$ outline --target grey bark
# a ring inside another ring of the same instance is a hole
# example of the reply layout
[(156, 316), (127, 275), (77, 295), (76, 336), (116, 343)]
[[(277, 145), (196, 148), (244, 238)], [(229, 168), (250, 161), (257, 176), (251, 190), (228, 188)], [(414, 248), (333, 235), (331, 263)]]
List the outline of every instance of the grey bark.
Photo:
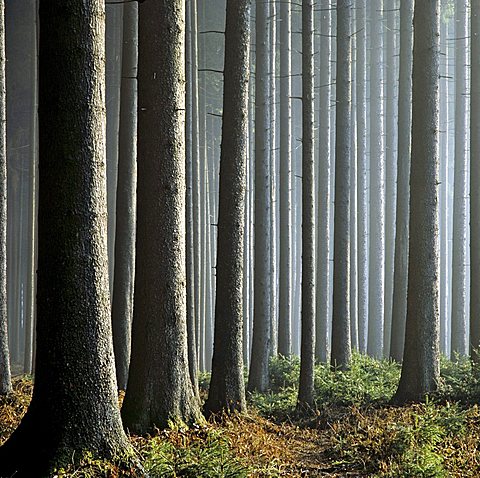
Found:
[(302, 122), (303, 126), (302, 141), (302, 282), (301, 317), (301, 348), (300, 379), (298, 397), (298, 403), (302, 406), (312, 406), (314, 399), (315, 328), (315, 205), (314, 160), (314, 9), (313, 0), (303, 0), (302, 5)]
[[(132, 336), (132, 353), (128, 385), (122, 410), (124, 426), (132, 432), (143, 433), (167, 426), (170, 420), (190, 423), (200, 419), (199, 405), (194, 395), (188, 369), (186, 313), (185, 208), (185, 155), (184, 132), (185, 121), (184, 54), (184, 1), (171, 0), (166, 2), (147, 2), (139, 5), (139, 40), (138, 143), (137, 248)], [(151, 124), (156, 124), (155, 134), (152, 134)]]
[(463, 355), (468, 354), (467, 335), (467, 229), (468, 225), (467, 216), (467, 164), (468, 160), (467, 143), (467, 75), (466, 71), (467, 59), (467, 0), (456, 0), (455, 5), (455, 158), (454, 181), (453, 232), (452, 282), (452, 306), (451, 353)]
[(385, 278), (385, 160), (383, 114), (383, 96), (384, 92), (382, 74), (383, 36), (382, 32), (383, 12), (383, 0), (371, 0), (370, 5), (371, 64), (370, 75), (370, 216), (369, 239), (369, 306), (368, 329), (368, 341), (367, 348), (368, 354), (377, 358), (382, 357), (383, 349)]
[(413, 0), (402, 0), (400, 4), (400, 68), (398, 106), (398, 141), (396, 225), (394, 276), (392, 319), (392, 327), (390, 347), (390, 357), (398, 362), (402, 361), (405, 336), (405, 325), (407, 309), (408, 259), (409, 225), (410, 164), (411, 143), (412, 85), (413, 37)]
[[(104, 42), (104, 3), (100, 0), (84, 3), (63, 0), (40, 2), (39, 16), (42, 30), (39, 54), (39, 146), (40, 150), (39, 181), (39, 222), (37, 356), (33, 397), (29, 408), (19, 427), (0, 449), (0, 476), (44, 476), (52, 466), (64, 464), (88, 451), (99, 457), (121, 456), (130, 448), (121, 424), (116, 386), (111, 331), (106, 232), (107, 221), (105, 163)], [(30, 450), (30, 460), (24, 460), (25, 449)]]
[(291, 191), (292, 185), (291, 173), (292, 169), (292, 117), (291, 94), (292, 89), (291, 72), (291, 7), (290, 2), (282, 2), (280, 6), (280, 133), (280, 191), (279, 195), (280, 207), (280, 261), (279, 282), (278, 353), (284, 356), (289, 356), (292, 351), (292, 284), (292, 195)]
[(116, 5), (106, 4), (106, 41), (105, 50), (106, 72), (106, 102), (107, 124), (106, 141), (107, 175), (107, 197), (108, 219), (108, 236), (107, 240), (109, 260), (109, 275), (110, 291), (113, 295), (114, 280), (116, 215), (116, 195), (118, 175), (119, 144), (118, 137), (119, 133), (120, 107), (121, 59), (122, 15), (123, 9)]
[(277, 281), (278, 277), (277, 266), (277, 173), (277, 155), (276, 132), (277, 127), (276, 84), (276, 64), (277, 60), (276, 49), (277, 40), (276, 35), (276, 18), (277, 12), (276, 1), (270, 2), (269, 34), (270, 38), (269, 47), (270, 65), (269, 70), (270, 86), (269, 84), (270, 124), (270, 200), (271, 204), (270, 213), (271, 235), (270, 258), (270, 267), (271, 283), (270, 287), (271, 297), (270, 296), (271, 337), (270, 356), (276, 356), (278, 352), (278, 306)]
[(247, 132), (248, 110), (249, 52), (250, 31), (249, 20), (250, 0), (228, 0), (225, 39), (224, 97), (220, 174), (217, 261), (217, 292), (216, 296), (214, 354), (212, 364), (212, 375), (208, 399), (204, 407), (208, 413), (245, 411), (246, 407), (243, 373), (242, 340), (243, 316), (242, 312), (243, 292), (244, 217), (245, 207)]
[(396, 124), (397, 111), (396, 102), (396, 6), (396, 0), (385, 1), (386, 12), (385, 55), (385, 161), (385, 281), (384, 346), (384, 356), (389, 357), (390, 351), (393, 305), (395, 232), (395, 217), (397, 197), (396, 193), (397, 175)]
[(318, 135), (319, 152), (317, 209), (318, 213), (317, 238), (316, 301), (316, 329), (315, 351), (316, 359), (323, 363), (328, 362), (330, 345), (329, 328), (331, 292), (330, 283), (330, 205), (331, 160), (330, 155), (331, 144), (330, 139), (330, 117), (331, 85), (332, 80), (331, 69), (331, 0), (322, 0), (321, 4), (320, 21), (320, 74), (319, 105), (320, 111)]
[(137, 173), (137, 75), (138, 53), (138, 6), (135, 2), (124, 5), (123, 24), (122, 75), (120, 91), (119, 155), (116, 210), (115, 257), (114, 282), (112, 304), (112, 318), (113, 340), (115, 355), (117, 382), (119, 389), (126, 390), (131, 349), (131, 323), (133, 315), (133, 303), (135, 260), (136, 199)]
[(193, 147), (194, 143), (193, 130), (193, 118), (194, 98), (196, 94), (193, 87), (194, 79), (194, 55), (192, 51), (194, 42), (192, 23), (197, 20), (194, 14), (195, 0), (189, 0), (185, 2), (186, 8), (186, 51), (185, 55), (186, 61), (186, 134), (185, 138), (186, 160), (186, 280), (187, 328), (188, 356), (189, 369), (190, 377), (195, 394), (198, 395), (198, 369), (196, 327), (195, 300), (196, 293), (194, 285), (194, 253), (193, 208), (193, 197), (192, 193), (193, 185)]
[(439, 152), (438, 148), (439, 106), (439, 40), (440, 0), (427, 0), (415, 2), (414, 23), (412, 143), (409, 239), (408, 294), (405, 347), (401, 378), (394, 400), (398, 403), (422, 399), (437, 388), (439, 377), (439, 245), (438, 240)]
[(270, 272), (270, 246), (271, 242), (270, 217), (271, 204), (270, 199), (270, 143), (269, 139), (270, 118), (268, 105), (269, 97), (269, 84), (268, 73), (269, 65), (268, 42), (268, 20), (270, 9), (270, 0), (256, 1), (256, 59), (255, 82), (255, 223), (254, 312), (254, 318), (252, 344), (252, 352), (248, 386), (249, 391), (257, 390), (264, 391), (268, 388), (268, 363), (271, 345), (270, 294), (271, 277)]
[[(451, 58), (449, 42), (447, 38), (448, 34), (448, 21), (444, 17), (441, 22), (441, 32), (440, 36), (443, 59), (443, 66), (441, 75), (440, 92), (440, 122), (441, 140), (440, 147), (441, 169), (441, 205), (440, 209), (441, 233), (440, 231), (441, 249), (440, 257), (441, 262), (440, 281), (440, 347), (441, 353), (447, 356), (447, 352), (449, 343), (449, 309), (448, 305), (450, 293), (449, 288), (449, 278), (451, 274), (450, 247), (449, 235), (450, 231), (449, 224), (449, 195), (450, 191), (449, 184), (449, 162), (450, 132), (449, 118), (451, 110), (449, 103), (449, 96), (451, 91), (449, 73), (449, 65)], [(449, 0), (442, 0), (442, 12), (447, 8)]]
[(480, 0), (471, 0), (471, 82), (470, 99), (471, 103), (470, 134), (471, 180), (470, 187), (470, 220), (471, 234), (470, 243), (471, 265), (470, 304), (470, 355), (475, 363), (479, 363), (480, 331), (480, 288), (480, 252), (478, 246), (480, 239)]
[(368, 310), (368, 195), (367, 186), (368, 182), (367, 155), (367, 133), (366, 128), (367, 124), (366, 103), (366, 0), (357, 0), (356, 5), (356, 53), (357, 57), (356, 66), (356, 92), (357, 154), (358, 183), (357, 187), (358, 233), (357, 243), (358, 265), (358, 319), (359, 351), (365, 354), (367, 347)]
[(332, 367), (343, 369), (348, 368), (351, 358), (350, 311), (350, 191), (351, 119), (351, 7), (350, 0), (337, 0), (337, 62), (336, 85), (337, 96), (336, 107), (335, 181), (334, 244), (333, 307), (332, 322), (332, 340), (331, 363)]
[(5, 52), (5, 32), (4, 9), (4, 1), (0, 0), (0, 113), (0, 166), (1, 170), (0, 175), (0, 395), (8, 394), (12, 390), (8, 342), (7, 321), (7, 308), (6, 267), (7, 263), (6, 250), (7, 206), (7, 172), (6, 149), (6, 88), (5, 65), (6, 61)]

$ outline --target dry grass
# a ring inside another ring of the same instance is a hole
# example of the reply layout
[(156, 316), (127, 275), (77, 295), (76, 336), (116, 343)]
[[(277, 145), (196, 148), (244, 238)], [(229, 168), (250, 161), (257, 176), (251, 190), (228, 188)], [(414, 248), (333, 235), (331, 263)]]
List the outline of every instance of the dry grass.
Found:
[[(379, 406), (327, 406), (306, 418), (276, 422), (263, 417), (252, 408), (248, 414), (214, 419), (204, 426), (190, 429), (175, 428), (158, 432), (155, 437), (146, 438), (132, 437), (132, 441), (142, 460), (157, 460), (163, 471), (151, 476), (187, 476), (316, 477), (412, 477), (480, 477), (480, 410), (478, 406), (464, 407), (447, 403), (440, 404), (428, 403), (401, 407)], [(4, 442), (15, 428), (28, 407), (32, 390), (31, 379), (17, 377), (14, 381), (14, 391), (9, 397), (0, 397), (0, 443)], [(105, 469), (95, 461), (95, 470), (84, 465), (81, 477), (116, 476), (105, 474)], [(219, 462), (201, 475), (197, 470), (215, 460)], [(227, 469), (235, 471), (213, 471)]]

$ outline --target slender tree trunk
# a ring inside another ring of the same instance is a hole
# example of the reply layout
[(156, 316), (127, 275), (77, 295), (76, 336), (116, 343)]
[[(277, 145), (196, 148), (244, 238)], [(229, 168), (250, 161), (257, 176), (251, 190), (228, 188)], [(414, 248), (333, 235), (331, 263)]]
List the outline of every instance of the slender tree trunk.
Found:
[[(184, 141), (185, 101), (184, 78), (184, 1), (170, 0), (165, 2), (147, 2), (139, 5), (139, 23), (138, 170), (137, 256), (132, 337), (132, 355), (128, 385), (122, 410), (125, 427), (135, 433), (146, 433), (156, 427), (166, 427), (170, 421), (192, 422), (200, 419), (199, 407), (189, 378), (186, 317), (185, 254), (185, 156)], [(152, 123), (156, 125), (155, 135), (151, 129)]]
[[(351, 38), (351, 81), (350, 90), (351, 94), (350, 107), (350, 190), (350, 216), (349, 220), (350, 240), (350, 269), (349, 273), (350, 277), (350, 324), (351, 346), (353, 350), (359, 350), (358, 341), (358, 266), (357, 233), (358, 228), (357, 221), (358, 216), (357, 212), (358, 208), (357, 201), (357, 154), (356, 111), (356, 37), (354, 34)], [(351, 15), (351, 28), (353, 32), (355, 18), (355, 10), (353, 7)]]
[(439, 153), (438, 149), (439, 103), (439, 42), (440, 0), (429, 0), (415, 2), (414, 29), (413, 73), (412, 159), (411, 163), (410, 220), (408, 291), (405, 348), (401, 379), (394, 400), (399, 403), (422, 399), (437, 388), (439, 377), (439, 278), (438, 205)]
[(346, 369), (351, 359), (350, 312), (350, 198), (351, 110), (351, 7), (350, 0), (337, 0), (337, 62), (336, 85), (337, 94), (336, 111), (336, 127), (335, 200), (334, 251), (334, 274), (331, 365), (335, 368)]
[(38, 30), (37, 21), (38, 7), (37, 0), (30, 0), (30, 18), (33, 26), (31, 34), (31, 81), (32, 89), (31, 93), (32, 109), (30, 128), (30, 156), (29, 173), (28, 196), (28, 211), (27, 240), (28, 244), (26, 252), (27, 256), (24, 301), (25, 314), (24, 373), (31, 374), (33, 370), (33, 351), (35, 308), (36, 262), (36, 251), (37, 247), (36, 240), (37, 198), (37, 187), (38, 135)]
[(194, 76), (193, 54), (192, 50), (194, 41), (192, 24), (196, 19), (193, 14), (195, 0), (189, 0), (185, 2), (186, 8), (186, 126), (186, 249), (186, 269), (187, 279), (186, 283), (187, 289), (186, 301), (187, 305), (187, 331), (188, 353), (189, 369), (190, 377), (195, 394), (198, 395), (198, 368), (197, 349), (196, 330), (195, 297), (197, 293), (194, 286), (194, 256), (195, 252), (193, 222), (193, 197), (192, 193), (193, 185), (193, 147), (194, 143), (193, 132), (193, 116), (194, 100), (195, 94), (193, 90)]
[(303, 124), (302, 145), (302, 298), (301, 321), (301, 355), (300, 378), (298, 402), (301, 406), (312, 405), (314, 400), (315, 323), (315, 228), (314, 217), (315, 213), (314, 152), (314, 9), (313, 0), (303, 0), (302, 5), (302, 111)]
[(454, 184), (453, 235), (452, 280), (452, 323), (451, 338), (452, 342), (451, 349), (452, 354), (466, 355), (468, 351), (467, 342), (467, 228), (467, 164), (468, 160), (467, 143), (467, 76), (466, 72), (467, 58), (467, 0), (456, 0), (455, 5), (455, 161)]
[(321, 0), (320, 41), (320, 78), (319, 101), (320, 112), (319, 125), (319, 144), (318, 191), (317, 205), (318, 215), (317, 231), (316, 308), (316, 330), (315, 353), (317, 361), (325, 363), (329, 360), (329, 328), (331, 289), (330, 284), (330, 183), (331, 179), (330, 136), (330, 117), (331, 85), (332, 80), (331, 69), (331, 0)]
[[(450, 59), (448, 35), (448, 23), (445, 18), (441, 23), (441, 32), (440, 36), (443, 60), (443, 64), (440, 87), (440, 123), (441, 139), (440, 148), (441, 170), (441, 204), (440, 211), (441, 231), (440, 235), (441, 245), (440, 261), (441, 259), (440, 284), (440, 347), (441, 353), (447, 356), (449, 331), (449, 314), (448, 301), (450, 294), (448, 284), (451, 271), (450, 267), (449, 220), (450, 211), (449, 204), (449, 145), (450, 141), (449, 128), (449, 117), (451, 109), (449, 103), (450, 82), (448, 71)], [(448, 7), (448, 0), (442, 0), (442, 11)]]
[(6, 241), (7, 237), (6, 233), (7, 219), (7, 173), (6, 150), (6, 90), (5, 65), (6, 61), (5, 52), (5, 32), (4, 9), (4, 1), (0, 0), (0, 107), (0, 156), (1, 162), (0, 185), (0, 395), (8, 394), (12, 390), (10, 370), (10, 365), (7, 328), (7, 303), (6, 274)]
[(271, 277), (270, 272), (270, 246), (271, 242), (270, 217), (271, 204), (270, 199), (270, 144), (268, 132), (270, 127), (270, 118), (268, 105), (269, 95), (269, 84), (268, 73), (269, 65), (268, 42), (268, 20), (270, 9), (270, 0), (256, 0), (256, 61), (255, 84), (255, 240), (254, 297), (254, 318), (252, 352), (248, 388), (250, 392), (254, 390), (265, 391), (268, 387), (268, 363), (271, 345), (270, 294)]
[(405, 324), (407, 312), (408, 255), (409, 231), (410, 157), (411, 150), (412, 80), (413, 38), (413, 0), (401, 0), (400, 7), (400, 64), (398, 111), (398, 152), (396, 222), (395, 251), (394, 279), (391, 340), (390, 349), (390, 357), (398, 362), (402, 361), (405, 336)]
[(386, 15), (386, 30), (385, 37), (386, 41), (385, 54), (385, 97), (385, 169), (386, 173), (385, 180), (385, 296), (384, 329), (384, 356), (389, 358), (391, 338), (393, 305), (395, 233), (395, 225), (397, 170), (396, 127), (397, 108), (395, 103), (396, 99), (396, 87), (395, 83), (396, 75), (396, 0), (385, 1)]
[(470, 99), (471, 103), (470, 136), (471, 175), (470, 192), (470, 220), (471, 234), (470, 243), (471, 265), (470, 304), (470, 355), (475, 363), (479, 363), (480, 331), (480, 288), (480, 252), (478, 246), (480, 239), (480, 0), (471, 0), (471, 82)]
[(112, 309), (112, 324), (118, 389), (125, 390), (127, 385), (131, 346), (131, 323), (133, 315), (133, 303), (135, 260), (136, 195), (137, 125), (137, 93), (138, 33), (138, 6), (135, 2), (124, 5), (123, 25), (122, 75), (120, 97), (119, 149), (116, 217), (115, 264)]
[(367, 122), (366, 107), (366, 0), (357, 0), (356, 5), (356, 47), (357, 51), (356, 72), (356, 99), (357, 105), (356, 109), (357, 121), (357, 162), (358, 174), (357, 197), (358, 219), (358, 316), (359, 351), (364, 354), (367, 349), (368, 305), (368, 196), (367, 142), (366, 129)]
[[(63, 465), (89, 451), (100, 457), (121, 456), (130, 449), (120, 421), (111, 338), (106, 230), (107, 220), (105, 164), (104, 43), (104, 3), (99, 0), (85, 3), (69, 0), (53, 1), (40, 1), (40, 20), (42, 27), (39, 63), (39, 143), (40, 151), (39, 184), (39, 229), (37, 358), (33, 398), (27, 413), (14, 433), (0, 449), (0, 476), (44, 476), (55, 465)], [(30, 459), (25, 461), (24, 452), (29, 449)]]
[(292, 185), (291, 173), (292, 167), (292, 154), (291, 121), (292, 116), (291, 105), (291, 9), (290, 2), (282, 2), (280, 6), (280, 129), (280, 192), (279, 196), (280, 204), (280, 263), (279, 286), (279, 315), (278, 338), (278, 353), (284, 356), (290, 356), (292, 349), (291, 338), (292, 316), (292, 211), (291, 203), (292, 199), (291, 189)]
[(270, 2), (270, 14), (269, 27), (270, 40), (269, 44), (270, 52), (270, 116), (270, 198), (271, 206), (270, 210), (271, 238), (270, 254), (271, 260), (271, 284), (270, 288), (271, 294), (270, 300), (271, 314), (271, 343), (270, 352), (271, 356), (276, 356), (278, 352), (278, 327), (277, 264), (277, 189), (276, 184), (277, 180), (276, 163), (277, 154), (276, 137), (277, 119), (276, 108), (276, 63), (277, 59), (276, 50), (276, 18), (277, 12), (276, 1)]
[(249, 0), (227, 0), (227, 9), (225, 42), (224, 93), (223, 120), (220, 172), (220, 195), (218, 224), (217, 289), (216, 299), (214, 353), (212, 365), (212, 376), (208, 399), (204, 407), (210, 414), (222, 411), (244, 411), (246, 407), (242, 352), (242, 328), (243, 324), (242, 307), (243, 259), (244, 249), (244, 223), (248, 105), (249, 54), (250, 31), (249, 20)]
[(383, 351), (385, 272), (385, 157), (383, 119), (383, 89), (382, 68), (383, 38), (382, 32), (383, 12), (383, 0), (372, 0), (370, 3), (371, 35), (370, 120), (370, 214), (369, 295), (368, 342), (367, 350), (369, 355), (379, 358), (382, 357)]

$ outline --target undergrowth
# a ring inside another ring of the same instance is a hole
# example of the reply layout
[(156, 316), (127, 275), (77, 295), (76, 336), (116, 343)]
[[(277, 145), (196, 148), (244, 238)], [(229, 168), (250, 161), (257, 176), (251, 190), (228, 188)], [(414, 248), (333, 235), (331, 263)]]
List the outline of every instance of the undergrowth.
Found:
[[(476, 404), (480, 401), (480, 374), (466, 359), (442, 360), (440, 389), (423, 403), (397, 407), (389, 405), (400, 377), (400, 365), (387, 361), (380, 361), (355, 354), (349, 371), (332, 371), (327, 365), (316, 365), (315, 372), (316, 406), (308, 414), (296, 412), (297, 388), (300, 366), (298, 357), (272, 359), (270, 370), (271, 390), (267, 394), (250, 394), (248, 414), (213, 420), (205, 425), (188, 429), (173, 427), (146, 438), (132, 437), (132, 443), (143, 467), (150, 477), (239, 477), (326, 476), (333, 477), (356, 476), (383, 478), (431, 477), (480, 477), (480, 410)], [(4, 441), (15, 428), (28, 405), (32, 387), (31, 380), (16, 378), (14, 392), (8, 397), (0, 398), (0, 443)], [(107, 463), (87, 454), (80, 463), (57, 472), (57, 477), (106, 478), (136, 476), (126, 463)], [(205, 397), (210, 375), (202, 373), (200, 380), (201, 395)]]

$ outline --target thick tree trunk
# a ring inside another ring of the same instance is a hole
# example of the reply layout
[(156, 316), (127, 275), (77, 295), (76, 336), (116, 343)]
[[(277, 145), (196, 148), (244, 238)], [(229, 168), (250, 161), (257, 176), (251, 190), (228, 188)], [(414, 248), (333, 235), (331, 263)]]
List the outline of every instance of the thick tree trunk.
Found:
[(302, 146), (302, 292), (301, 315), (301, 353), (300, 380), (298, 398), (299, 406), (312, 405), (314, 400), (315, 324), (315, 225), (314, 220), (315, 210), (314, 155), (314, 9), (313, 0), (303, 0), (302, 5), (302, 114), (303, 123)]
[(470, 196), (470, 220), (471, 234), (470, 243), (471, 265), (470, 306), (470, 355), (475, 363), (479, 363), (480, 331), (480, 251), (478, 246), (480, 239), (480, 0), (471, 0), (471, 84), (470, 99), (471, 103), (470, 138), (471, 171)]
[(242, 411), (246, 409), (244, 380), (243, 374), (242, 339), (243, 318), (242, 312), (243, 255), (244, 251), (244, 227), (248, 102), (249, 56), (250, 29), (249, 22), (249, 0), (228, 0), (225, 39), (224, 96), (222, 137), (220, 172), (220, 183), (217, 260), (217, 291), (216, 298), (214, 352), (209, 396), (205, 406), (208, 413)]
[[(199, 407), (194, 395), (188, 369), (185, 269), (185, 156), (184, 141), (185, 101), (184, 78), (184, 1), (170, 0), (165, 2), (147, 2), (139, 5), (139, 51), (138, 142), (138, 185), (137, 248), (133, 327), (132, 332), (132, 355), (128, 385), (122, 410), (125, 427), (132, 432), (146, 433), (157, 427), (166, 427), (170, 421), (192, 422), (200, 419)], [(155, 135), (150, 127), (156, 124)]]
[(370, 115), (370, 230), (369, 239), (370, 243), (369, 258), (369, 300), (368, 335), (368, 354), (378, 358), (382, 357), (383, 351), (385, 272), (385, 161), (383, 115), (383, 92), (382, 65), (383, 43), (382, 27), (383, 17), (383, 0), (371, 0), (370, 4), (371, 38)]
[(0, 112), (0, 222), (0, 395), (8, 394), (12, 390), (10, 368), (7, 327), (7, 309), (6, 266), (7, 261), (6, 252), (6, 241), (7, 237), (6, 233), (7, 221), (7, 173), (6, 150), (6, 90), (5, 65), (6, 61), (5, 52), (5, 33), (4, 10), (4, 1), (0, 0)]
[(337, 69), (336, 78), (337, 100), (336, 104), (335, 185), (334, 267), (332, 334), (332, 346), (331, 363), (332, 367), (344, 369), (348, 367), (351, 357), (350, 312), (350, 193), (351, 117), (351, 5), (350, 0), (337, 0)]
[(138, 6), (135, 2), (124, 5), (123, 22), (123, 40), (120, 114), (118, 176), (116, 209), (115, 260), (114, 281), (112, 307), (112, 323), (118, 389), (125, 390), (127, 385), (131, 346), (131, 323), (133, 315), (133, 303), (135, 260), (136, 199), (137, 171), (137, 76), (138, 50)]
[(408, 249), (409, 231), (410, 158), (411, 147), (412, 81), (413, 37), (413, 0), (402, 0), (400, 6), (400, 64), (398, 111), (398, 141), (396, 225), (393, 299), (391, 340), (390, 347), (390, 357), (398, 362), (402, 361), (405, 336), (405, 325), (407, 310)]
[(410, 206), (408, 292), (405, 347), (401, 379), (394, 400), (399, 403), (422, 399), (437, 388), (439, 377), (439, 281), (438, 200), (439, 159), (438, 142), (439, 110), (439, 46), (440, 0), (426, 0), (415, 2), (414, 27), (412, 145)]
[(451, 349), (452, 354), (466, 355), (468, 351), (467, 340), (467, 197), (467, 164), (468, 160), (467, 143), (467, 52), (467, 0), (456, 0), (455, 5), (455, 159), (454, 182), (453, 231), (452, 284), (452, 310)]
[(271, 278), (270, 270), (270, 246), (271, 242), (270, 217), (271, 204), (270, 199), (270, 140), (269, 136), (270, 120), (268, 103), (269, 99), (269, 84), (268, 73), (269, 65), (268, 42), (268, 20), (270, 9), (270, 0), (256, 0), (256, 59), (255, 82), (255, 236), (254, 301), (254, 316), (252, 353), (248, 385), (249, 390), (265, 391), (268, 387), (268, 365), (271, 344), (270, 295)]
[(318, 135), (319, 155), (317, 208), (318, 212), (317, 231), (316, 308), (316, 332), (315, 351), (316, 359), (323, 363), (328, 362), (330, 341), (329, 336), (330, 302), (331, 297), (330, 278), (330, 194), (331, 167), (330, 148), (330, 114), (331, 88), (330, 84), (332, 80), (331, 69), (331, 0), (321, 0), (320, 29), (321, 33), (320, 44), (320, 76), (319, 103), (320, 113)]
[[(51, 1), (40, 3), (40, 20), (42, 27), (40, 47), (40, 89), (39, 93), (40, 155), (39, 235), (37, 355), (34, 392), (31, 404), (19, 427), (0, 450), (0, 476), (43, 476), (51, 466), (68, 462), (88, 451), (101, 457), (121, 456), (129, 447), (120, 421), (115, 378), (113, 349), (111, 339), (106, 232), (107, 224), (105, 162), (104, 49), (104, 5), (100, 0), (83, 3), (71, 0)], [(25, 460), (24, 453), (29, 449), (29, 460)]]

